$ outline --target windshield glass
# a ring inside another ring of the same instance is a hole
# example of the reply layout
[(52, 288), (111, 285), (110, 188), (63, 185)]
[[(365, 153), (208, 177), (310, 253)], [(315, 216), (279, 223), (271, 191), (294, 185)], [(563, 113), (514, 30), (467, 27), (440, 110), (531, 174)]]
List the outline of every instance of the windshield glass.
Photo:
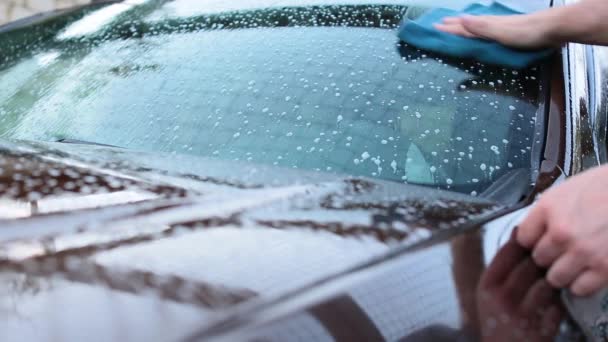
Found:
[(184, 0), (171, 2), (136, 0), (90, 9), (35, 26), (6, 33), (0, 38), (3, 54), (0, 63), (0, 134), (3, 138), (47, 141), (74, 139), (140, 150), (191, 155), (414, 183), (477, 195), (510, 170), (532, 168), (531, 152), (540, 90), (538, 68), (518, 71), (484, 65), (476, 62), (447, 59), (420, 51), (397, 41), (396, 28), (403, 15), (417, 15), (425, 10), (401, 5), (329, 5), (256, 7), (243, 10), (234, 8), (224, 11), (213, 7), (208, 14), (198, 5), (193, 13), (185, 12)]

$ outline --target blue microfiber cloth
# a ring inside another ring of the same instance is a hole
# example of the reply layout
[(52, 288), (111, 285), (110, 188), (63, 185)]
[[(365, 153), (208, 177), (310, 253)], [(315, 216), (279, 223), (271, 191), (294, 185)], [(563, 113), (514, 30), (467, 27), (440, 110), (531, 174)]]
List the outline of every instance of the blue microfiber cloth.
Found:
[(419, 18), (412, 20), (405, 18), (401, 24), (398, 33), (399, 38), (405, 42), (421, 49), (460, 58), (473, 58), (483, 63), (492, 64), (518, 69), (524, 68), (551, 55), (553, 50), (541, 50), (533, 51), (513, 49), (492, 41), (474, 38), (467, 38), (454, 35), (437, 30), (433, 25), (441, 22), (444, 17), (460, 16), (464, 14), (473, 15), (510, 15), (523, 13), (496, 2), (488, 6), (477, 3), (472, 4), (461, 11), (457, 11), (444, 8), (433, 9), (423, 14)]

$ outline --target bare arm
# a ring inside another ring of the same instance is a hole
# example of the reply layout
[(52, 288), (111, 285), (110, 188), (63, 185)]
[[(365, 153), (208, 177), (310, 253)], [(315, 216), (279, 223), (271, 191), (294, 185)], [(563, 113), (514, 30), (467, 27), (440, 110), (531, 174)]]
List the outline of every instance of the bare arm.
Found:
[(437, 29), (458, 35), (493, 40), (512, 47), (528, 49), (557, 46), (567, 42), (573, 42), (589, 44), (608, 45), (608, 0), (584, 0), (572, 5), (553, 8), (529, 14), (508, 16), (470, 16), (446, 18), (443, 23), (435, 25)]

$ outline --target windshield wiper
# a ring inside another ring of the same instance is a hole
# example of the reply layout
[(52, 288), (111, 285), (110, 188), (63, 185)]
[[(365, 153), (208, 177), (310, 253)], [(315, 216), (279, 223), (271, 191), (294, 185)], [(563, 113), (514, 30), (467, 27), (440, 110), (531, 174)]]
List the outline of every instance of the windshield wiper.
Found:
[(505, 205), (511, 205), (519, 202), (526, 197), (532, 186), (531, 181), (530, 170), (523, 168), (519, 168), (510, 171), (500, 177), (479, 195), (481, 197), (490, 199)]
[(73, 144), (79, 144), (88, 145), (101, 146), (117, 148), (124, 148), (119, 146), (113, 145), (100, 143), (88, 141), (83, 140), (66, 138), (62, 138), (55, 141), (56, 142), (60, 143)]

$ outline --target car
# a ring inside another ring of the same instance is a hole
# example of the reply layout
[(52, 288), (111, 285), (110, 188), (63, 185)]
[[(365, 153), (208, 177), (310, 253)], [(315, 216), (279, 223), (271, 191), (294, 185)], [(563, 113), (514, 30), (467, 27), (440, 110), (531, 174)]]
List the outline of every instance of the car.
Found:
[[(397, 40), (398, 24), (435, 6), (462, 6), (462, 1), (426, 1), (423, 8), (409, 1), (379, 0), (206, 0), (130, 0), (106, 1), (45, 14), (0, 26), (0, 330), (4, 340), (42, 341), (237, 340), (268, 341), (430, 341), (479, 339), (480, 327), (498, 326), (516, 318), (511, 311), (497, 317), (480, 314), (479, 280), (539, 194), (573, 175), (606, 162), (606, 111), (608, 52), (602, 47), (568, 44), (548, 60), (520, 71), (424, 52)], [(602, 323), (579, 309), (585, 300), (562, 293), (570, 315), (544, 339), (600, 338)], [(530, 2), (540, 8), (551, 6), (550, 1)], [(538, 317), (523, 319), (530, 326)]]

